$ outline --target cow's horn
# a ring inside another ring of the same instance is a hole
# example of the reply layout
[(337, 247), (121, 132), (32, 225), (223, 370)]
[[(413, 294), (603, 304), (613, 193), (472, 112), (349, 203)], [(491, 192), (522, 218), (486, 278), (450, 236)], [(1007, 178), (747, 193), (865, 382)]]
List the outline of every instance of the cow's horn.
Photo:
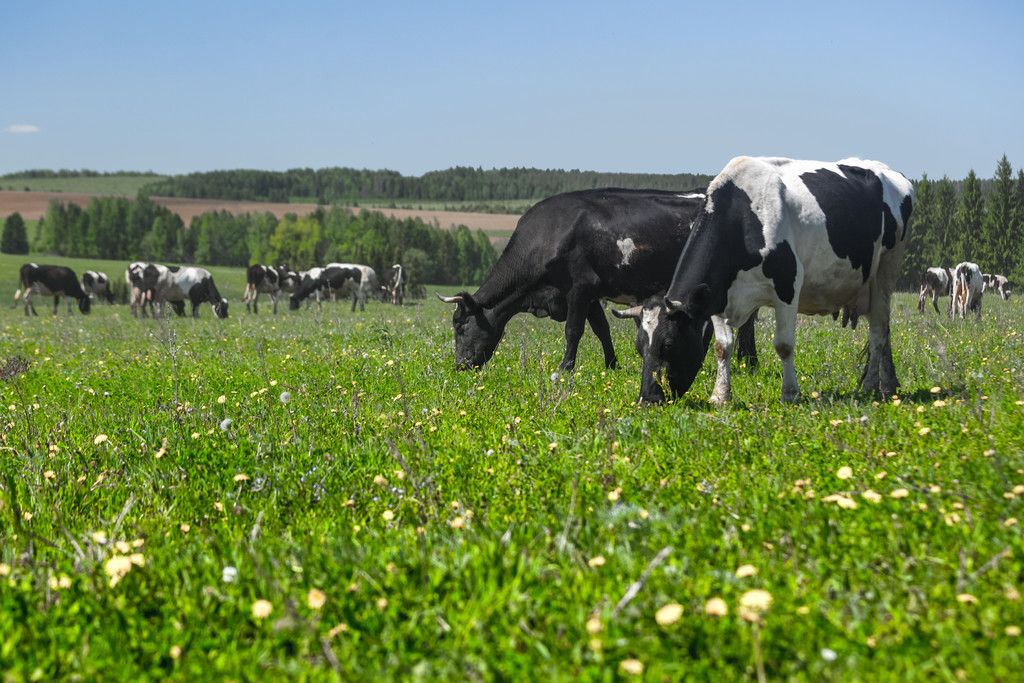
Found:
[(627, 309), (611, 309), (612, 316), (622, 319), (639, 319), (642, 315), (644, 306), (638, 305)]
[(443, 296), (438, 293), (436, 293), (437, 298), (446, 303), (453, 304), (457, 304), (463, 302), (463, 296), (459, 295), (448, 297)]
[(675, 301), (667, 298), (664, 299), (664, 304), (668, 312), (673, 313), (680, 312), (683, 308), (683, 303), (679, 301)]

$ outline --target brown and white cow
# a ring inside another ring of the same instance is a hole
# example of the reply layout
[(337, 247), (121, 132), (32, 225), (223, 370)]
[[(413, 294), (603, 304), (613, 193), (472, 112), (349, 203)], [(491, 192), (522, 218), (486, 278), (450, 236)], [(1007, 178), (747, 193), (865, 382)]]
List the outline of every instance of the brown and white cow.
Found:
[(980, 322), (984, 287), (983, 278), (979, 266), (972, 262), (962, 262), (955, 267), (953, 275), (953, 286), (951, 316), (966, 319), (969, 312), (975, 313), (976, 319)]
[(951, 268), (933, 267), (926, 270), (923, 276), (920, 289), (918, 306), (919, 312), (924, 313), (927, 299), (930, 297), (936, 312), (940, 312), (937, 305), (938, 298), (948, 296), (952, 294), (953, 274)]
[(982, 274), (984, 287), (983, 291), (990, 288), (996, 290), (1002, 300), (1007, 301), (1012, 293), (1008, 279), (1004, 275), (986, 274)]

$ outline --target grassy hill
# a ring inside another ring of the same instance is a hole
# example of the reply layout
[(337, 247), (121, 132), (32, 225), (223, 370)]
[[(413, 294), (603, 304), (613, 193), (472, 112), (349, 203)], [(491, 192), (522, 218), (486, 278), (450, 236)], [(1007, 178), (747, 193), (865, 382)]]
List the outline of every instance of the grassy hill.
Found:
[(108, 195), (136, 195), (141, 187), (166, 177), (158, 174), (147, 175), (118, 175), (82, 177), (26, 178), (7, 176), (0, 177), (0, 190), (81, 193)]

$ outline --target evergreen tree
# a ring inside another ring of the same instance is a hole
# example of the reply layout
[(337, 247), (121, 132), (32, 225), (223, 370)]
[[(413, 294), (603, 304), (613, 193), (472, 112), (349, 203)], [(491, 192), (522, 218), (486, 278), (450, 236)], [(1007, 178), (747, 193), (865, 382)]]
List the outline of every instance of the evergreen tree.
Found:
[(29, 254), (29, 249), (26, 226), (19, 212), (15, 212), (8, 217), (5, 222), (2, 235), (0, 238), (0, 252), (7, 254)]
[(934, 228), (933, 232), (935, 243), (933, 247), (936, 260), (932, 264), (933, 266), (950, 267), (964, 260), (955, 239), (954, 220), (957, 204), (956, 188), (946, 175), (936, 184), (934, 190), (935, 199), (933, 213)]
[(978, 258), (981, 263), (983, 272), (1000, 274), (1006, 271), (1012, 259), (1011, 251), (1013, 246), (1010, 240), (1012, 235), (1013, 199), (1014, 186), (1011, 167), (1005, 153), (997, 166), (992, 191), (986, 196), (984, 216), (979, 242), (981, 253)]
[(972, 168), (964, 182), (960, 198), (957, 205), (955, 221), (955, 236), (954, 243), (958, 248), (962, 261), (983, 261), (987, 255), (983, 251), (983, 245), (979, 244), (984, 216), (984, 205), (981, 193), (980, 181)]

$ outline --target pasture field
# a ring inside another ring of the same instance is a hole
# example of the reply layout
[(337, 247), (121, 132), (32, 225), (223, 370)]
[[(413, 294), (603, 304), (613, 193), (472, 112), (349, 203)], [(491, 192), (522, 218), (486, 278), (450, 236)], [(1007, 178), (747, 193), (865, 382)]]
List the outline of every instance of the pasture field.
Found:
[(26, 179), (0, 178), (0, 189), (16, 191), (82, 193), (110, 196), (124, 195), (134, 197), (142, 187), (165, 177), (159, 174), (150, 175), (126, 175), (58, 178), (36, 178)]
[(246, 316), (237, 289), (228, 320), (215, 320), (205, 305), (199, 319), (133, 320), (125, 307), (96, 306), (92, 315), (26, 318), (20, 310), (0, 308), (0, 660), (5, 680), (698, 680), (1017, 680), (1024, 669), (1021, 520), (1024, 516), (1024, 301), (986, 298), (981, 324), (916, 312), (916, 296), (898, 295), (894, 307), (894, 348), (903, 389), (894, 400), (855, 392), (867, 327), (845, 331), (829, 318), (800, 318), (796, 361), (805, 398), (795, 406), (780, 403), (780, 364), (770, 347), (771, 315), (763, 315), (757, 331), (761, 368), (734, 373), (734, 403), (718, 410), (705, 404), (715, 377), (710, 355), (691, 393), (663, 407), (636, 407), (640, 375), (631, 322), (611, 321), (621, 368), (606, 372), (594, 336), (585, 336), (575, 375), (552, 376), (563, 351), (562, 326), (520, 315), (511, 323), (494, 359), (481, 371), (455, 373), (449, 307), (434, 299), (399, 308), (373, 302), (362, 315), (341, 304), (276, 316)]

